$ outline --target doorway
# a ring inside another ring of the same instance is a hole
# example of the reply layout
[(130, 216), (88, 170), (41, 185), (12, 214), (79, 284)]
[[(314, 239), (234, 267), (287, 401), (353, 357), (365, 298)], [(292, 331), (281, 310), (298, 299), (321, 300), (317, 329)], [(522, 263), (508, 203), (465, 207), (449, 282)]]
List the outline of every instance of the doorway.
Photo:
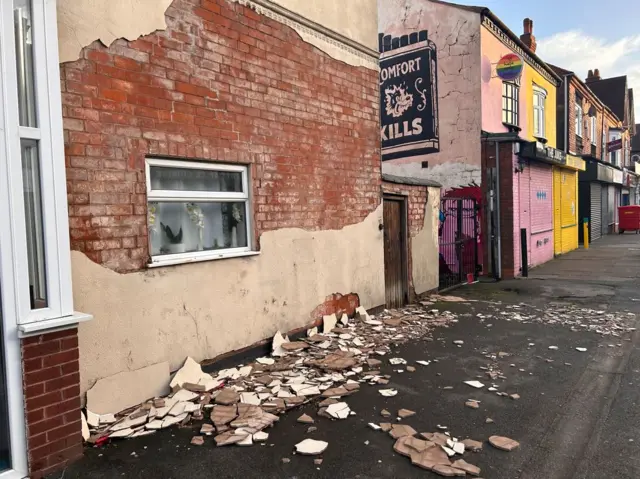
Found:
[(383, 202), (384, 240), (385, 291), (387, 308), (399, 308), (408, 303), (408, 276), (407, 253), (407, 234), (406, 197), (385, 195)]

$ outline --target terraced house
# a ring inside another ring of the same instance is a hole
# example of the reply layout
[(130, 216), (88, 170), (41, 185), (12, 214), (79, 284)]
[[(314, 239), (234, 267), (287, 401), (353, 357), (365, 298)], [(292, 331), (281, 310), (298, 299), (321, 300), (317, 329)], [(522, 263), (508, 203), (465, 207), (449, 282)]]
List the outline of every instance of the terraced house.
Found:
[(297, 0), (136, 0), (117, 2), (86, 0), (8, 0), (0, 6), (0, 150), (0, 211), (7, 224), (0, 231), (3, 368), (0, 383), (0, 470), (3, 477), (40, 477), (82, 454), (80, 406), (84, 392), (99, 379), (154, 365), (175, 371), (189, 355), (199, 361), (258, 344), (278, 331), (289, 332), (308, 326), (326, 314), (404, 304), (411, 296), (438, 288), (437, 233), (439, 185), (432, 181), (381, 175), (376, 1), (368, 0), (313, 2)]
[[(463, 279), (478, 272), (498, 278), (526, 275), (528, 269), (578, 247), (578, 171), (584, 169), (584, 160), (559, 150), (556, 143), (556, 95), (563, 79), (536, 54), (536, 42), (531, 19), (524, 19), (522, 33), (518, 36), (488, 8), (467, 6), (436, 0), (393, 0), (379, 2), (381, 64), (414, 48), (414, 40), (423, 39), (425, 51), (435, 50), (438, 54), (424, 57), (431, 59), (430, 75), (423, 81), (408, 73), (393, 81), (381, 82), (381, 88), (390, 95), (382, 95), (382, 124), (397, 129), (402, 137), (382, 138), (383, 172), (436, 180), (442, 184), (444, 224), (440, 241), (440, 280), (450, 277)], [(397, 92), (407, 105), (420, 97), (400, 113), (394, 110), (385, 118), (385, 103)], [(419, 131), (427, 137), (417, 137), (411, 122), (416, 119), (433, 127), (428, 131)]]

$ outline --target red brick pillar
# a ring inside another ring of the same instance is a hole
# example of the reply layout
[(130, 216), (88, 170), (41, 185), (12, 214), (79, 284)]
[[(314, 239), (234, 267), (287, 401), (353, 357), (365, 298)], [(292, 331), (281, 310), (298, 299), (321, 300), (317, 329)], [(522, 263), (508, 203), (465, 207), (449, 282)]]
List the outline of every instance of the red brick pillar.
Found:
[(22, 339), (23, 376), (29, 470), (31, 478), (39, 478), (65, 466), (68, 462), (82, 456), (81, 415), (78, 336), (76, 328)]

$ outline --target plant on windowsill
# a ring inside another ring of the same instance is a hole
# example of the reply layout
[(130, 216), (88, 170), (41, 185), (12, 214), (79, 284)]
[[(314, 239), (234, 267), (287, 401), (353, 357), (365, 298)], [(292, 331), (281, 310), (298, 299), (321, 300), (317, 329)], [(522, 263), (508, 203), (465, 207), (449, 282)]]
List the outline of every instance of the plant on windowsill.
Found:
[(148, 209), (148, 226), (149, 232), (153, 234), (157, 234), (157, 224), (156, 220), (157, 206), (155, 203), (150, 203)]
[(231, 247), (238, 247), (237, 236), (237, 225), (243, 221), (243, 217), (241, 211), (235, 203), (232, 207), (231, 223)]
[(203, 241), (204, 219), (204, 215), (201, 208), (197, 204), (193, 203), (188, 203), (186, 206), (189, 216), (192, 222), (197, 226), (198, 230), (198, 250), (201, 251), (203, 250)]
[(166, 238), (169, 240), (169, 244), (167, 245), (167, 249), (170, 254), (177, 254), (185, 252), (185, 246), (182, 241), (183, 237), (183, 230), (181, 226), (180, 231), (175, 235), (168, 225), (164, 225), (161, 221), (160, 225), (165, 234)]

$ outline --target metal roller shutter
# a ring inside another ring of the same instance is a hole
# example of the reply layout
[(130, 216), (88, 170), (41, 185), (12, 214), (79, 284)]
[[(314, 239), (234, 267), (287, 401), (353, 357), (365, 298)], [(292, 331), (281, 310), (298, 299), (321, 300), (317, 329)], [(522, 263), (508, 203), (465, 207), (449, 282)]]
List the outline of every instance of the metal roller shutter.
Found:
[(616, 199), (615, 201), (616, 193), (616, 188), (613, 186), (608, 186), (608, 233), (614, 232), (616, 212)]
[(608, 216), (609, 218), (608, 209), (608, 188), (606, 185), (602, 185), (601, 192), (601, 231), (603, 236), (608, 234)]
[(602, 237), (602, 201), (601, 203), (602, 188), (600, 183), (592, 182), (590, 185), (591, 192), (590, 213), (590, 219), (591, 223), (590, 228), (590, 241), (594, 241)]

